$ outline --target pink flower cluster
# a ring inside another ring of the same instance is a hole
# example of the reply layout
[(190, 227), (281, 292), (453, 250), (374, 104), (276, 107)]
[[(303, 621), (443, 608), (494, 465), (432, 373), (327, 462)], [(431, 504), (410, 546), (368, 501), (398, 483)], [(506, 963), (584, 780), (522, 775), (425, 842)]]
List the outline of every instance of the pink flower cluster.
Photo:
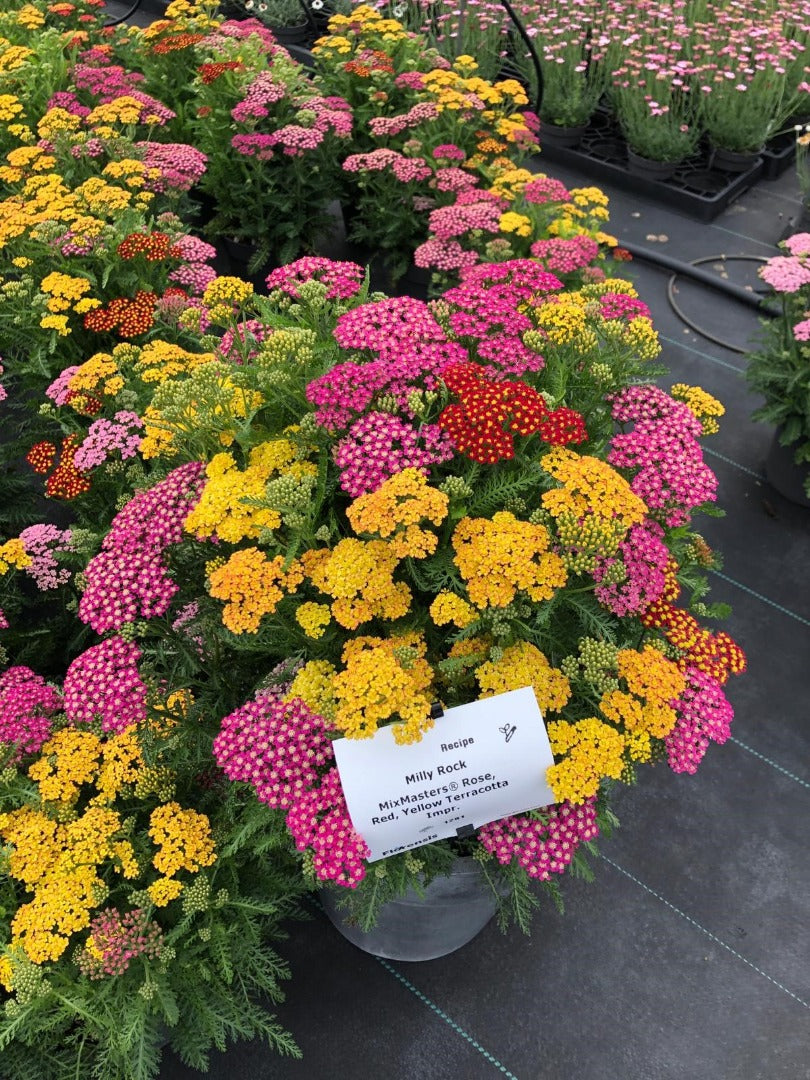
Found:
[(327, 286), (326, 298), (331, 299), (350, 299), (358, 294), (363, 284), (365, 277), (364, 268), (355, 263), (346, 261), (335, 261), (324, 257), (308, 256), (274, 270), (265, 278), (268, 291), (278, 289), (295, 299), (300, 299), (299, 286), (303, 283), (311, 281), (319, 282)]
[(371, 118), (368, 123), (371, 134), (378, 137), (383, 136), (395, 136), (424, 122), (435, 119), (439, 113), (438, 106), (432, 102), (419, 102), (405, 113), (393, 116), (379, 116)]
[(63, 370), (51, 384), (47, 388), (45, 392), (47, 397), (54, 401), (57, 406), (62, 406), (67, 403), (70, 390), (69, 382), (79, 369), (79, 365), (73, 365)]
[(233, 330), (229, 329), (224, 332), (217, 351), (227, 360), (233, 363), (240, 364), (256, 356), (257, 352), (256, 346), (270, 336), (272, 328), (266, 327), (259, 319), (250, 319), (238, 324)]
[[(0, 384), (0, 402), (6, 400), (7, 396), (7, 392), (5, 388)], [(0, 376), (4, 375), (5, 369), (2, 363), (0, 363)]]
[(341, 472), (340, 487), (354, 498), (365, 493), (376, 491), (385, 480), (407, 468), (418, 468), (426, 471), (431, 465), (450, 460), (455, 453), (449, 437), (437, 425), (427, 424), (416, 427), (389, 413), (370, 412), (354, 423), (344, 438), (339, 441), (334, 451), (334, 459)]
[(424, 302), (405, 296), (391, 298), (362, 305), (341, 315), (337, 320), (334, 332), (335, 341), (343, 348), (378, 351), (390, 351), (394, 346), (407, 342), (444, 342), (448, 339)]
[(58, 91), (51, 96), (46, 105), (46, 111), (58, 108), (77, 116), (84, 117), (88, 115), (91, 111), (90, 107), (82, 104), (73, 92), (69, 91)]
[(652, 319), (651, 311), (647, 305), (639, 299), (624, 294), (610, 293), (604, 293), (599, 299), (601, 317), (610, 320), (622, 320), (628, 322), (640, 317)]
[(670, 767), (674, 772), (695, 774), (710, 741), (721, 745), (730, 737), (730, 726), (734, 717), (733, 709), (726, 697), (719, 682), (693, 665), (688, 665), (684, 672), (687, 682), (686, 689), (673, 704), (679, 719), (664, 740)]
[(648, 508), (668, 526), (685, 525), (690, 519), (690, 511), (697, 506), (716, 499), (717, 478), (704, 461), (698, 438), (702, 431), (700, 422), (685, 404), (676, 401), (659, 388), (652, 385), (629, 386), (613, 397), (612, 417), (620, 423), (634, 422), (634, 430), (614, 435), (607, 460), (612, 465), (637, 471), (631, 481), (632, 490), (646, 503)]
[(86, 588), (79, 605), (79, 617), (98, 633), (120, 628), (138, 617), (149, 618), (165, 614), (178, 588), (169, 575), (165, 562), (166, 549), (184, 538), (183, 521), (199, 500), (204, 484), (204, 463), (190, 462), (177, 468), (153, 488), (140, 492), (116, 515), (102, 544), (102, 549), (89, 563), (86, 570)]
[(319, 880), (328, 881), (350, 888), (356, 888), (367, 872), (363, 861), (371, 854), (365, 842), (355, 831), (349, 816), (337, 768), (326, 772), (319, 787), (303, 794), (287, 814), (286, 824), (299, 851), (312, 850), (314, 870)]
[(145, 76), (135, 71), (129, 71), (118, 65), (111, 64), (101, 67), (92, 66), (82, 63), (75, 63), (72, 72), (72, 81), (77, 90), (83, 90), (100, 103), (108, 103), (122, 96), (129, 95), (139, 84), (144, 82)]
[(143, 427), (143, 420), (134, 412), (122, 410), (115, 413), (113, 420), (102, 418), (95, 421), (90, 425), (88, 433), (76, 451), (73, 461), (76, 468), (82, 471), (88, 471), (103, 464), (115, 454), (120, 454), (121, 460), (136, 456), (142, 440), (140, 433)]
[(145, 183), (146, 190), (158, 193), (171, 192), (187, 192), (196, 184), (205, 172), (207, 164), (207, 156), (193, 146), (183, 143), (160, 143), (148, 141), (134, 144), (145, 165), (151, 170), (157, 170), (160, 175), (147, 177)]
[(567, 802), (546, 807), (541, 812), (547, 820), (543, 821), (526, 815), (512, 816), (484, 826), (478, 833), (478, 838), (484, 849), (494, 855), (501, 865), (509, 865), (514, 858), (530, 878), (547, 882), (553, 874), (563, 873), (572, 860), (580, 843), (597, 839), (599, 832), (596, 817), (596, 798), (590, 798), (580, 805), (574, 806)]
[(778, 292), (783, 293), (795, 293), (804, 286), (810, 283), (810, 261), (795, 255), (788, 256), (777, 256), (771, 259), (758, 270), (759, 276)]
[(213, 743), (213, 753), (218, 763), (230, 780), (250, 783), (255, 788), (257, 798), (271, 807), (288, 810), (295, 806), (302, 795), (318, 784), (320, 768), (334, 757), (327, 723), (324, 718), (313, 712), (299, 698), (285, 703), (266, 691), (260, 691), (253, 699), (224, 718), (220, 730)]
[(272, 71), (261, 71), (247, 89), (245, 96), (231, 111), (232, 119), (238, 123), (243, 123), (265, 118), (271, 114), (268, 106), (275, 104), (284, 99), (287, 94), (287, 88), (283, 82), (276, 82)]
[[(665, 571), (669, 556), (668, 549), (663, 539), (663, 529), (656, 522), (646, 521), (632, 527), (620, 545), (618, 557), (600, 560), (593, 574), (596, 584), (595, 594), (600, 603), (620, 617), (640, 613), (662, 596), (666, 584)], [(602, 584), (610, 569), (617, 562), (621, 562), (626, 572), (625, 580), (620, 583), (610, 582)]]
[(531, 254), (541, 262), (547, 270), (560, 274), (567, 274), (575, 272), (589, 265), (599, 255), (599, 246), (596, 241), (584, 234), (568, 238), (558, 237), (535, 241), (530, 248)]
[(62, 699), (58, 691), (46, 684), (43, 678), (25, 666), (13, 666), (0, 675), (0, 742), (3, 746), (5, 757), (10, 747), (15, 749), (10, 761), (16, 764), (24, 755), (37, 753), (50, 736), (53, 716), (62, 709)]
[(530, 181), (523, 187), (523, 194), (528, 202), (539, 205), (551, 202), (556, 203), (564, 203), (570, 200), (570, 194), (564, 184), (558, 180), (547, 176), (541, 175)]
[(161, 929), (157, 923), (148, 919), (142, 909), (135, 909), (123, 915), (116, 909), (108, 908), (103, 910), (92, 919), (89, 927), (91, 948), (85, 948), (77, 956), (77, 964), (82, 974), (93, 980), (124, 974), (133, 959), (141, 955), (153, 960), (160, 957), (163, 938)]
[(19, 537), (32, 561), (25, 568), (25, 573), (35, 581), (38, 588), (43, 591), (54, 589), (68, 582), (72, 573), (69, 568), (60, 565), (56, 558), (56, 554), (72, 551), (73, 547), (70, 529), (62, 530), (53, 524), (39, 523), (22, 530)]
[(433, 175), (433, 171), (422, 157), (408, 157), (392, 149), (382, 148), (370, 152), (351, 155), (344, 160), (342, 167), (344, 171), (354, 173), (391, 171), (400, 183), (417, 183), (425, 181)]
[(66, 673), (63, 686), (65, 713), (72, 724), (100, 722), (103, 731), (117, 733), (146, 719), (147, 688), (141, 679), (138, 666), (142, 654), (138, 646), (119, 637), (111, 637), (87, 649), (72, 662)]

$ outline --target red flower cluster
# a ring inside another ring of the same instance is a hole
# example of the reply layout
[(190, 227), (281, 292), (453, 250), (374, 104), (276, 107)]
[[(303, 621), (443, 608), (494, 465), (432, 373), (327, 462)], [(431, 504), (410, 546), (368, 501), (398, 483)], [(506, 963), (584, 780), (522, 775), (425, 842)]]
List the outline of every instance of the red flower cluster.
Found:
[(700, 625), (694, 617), (683, 609), (675, 606), (666, 600), (662, 599), (651, 603), (639, 618), (646, 627), (661, 629), (668, 641), (683, 653), (677, 665), (683, 670), (690, 664), (713, 678), (722, 685), (727, 681), (730, 674), (740, 674), (746, 670), (747, 663), (744, 651), (724, 630), (714, 634)]
[(55, 445), (47, 441), (42, 441), (32, 446), (25, 459), (35, 472), (42, 475), (48, 474), (56, 458), (56, 449)]
[(129, 260), (139, 257), (143, 257), (149, 261), (155, 262), (162, 261), (170, 257), (181, 257), (181, 251), (174, 246), (172, 239), (165, 233), (156, 231), (149, 233), (134, 233), (127, 235), (117, 248), (118, 253), (124, 260)]
[(360, 58), (343, 63), (343, 67), (346, 72), (362, 78), (369, 78), (373, 72), (380, 71), (392, 74), (394, 70), (393, 62), (385, 52), (378, 50), (364, 50)]
[(167, 35), (153, 46), (154, 53), (161, 55), (176, 51), (180, 51), (193, 46), (203, 40), (204, 35), (200, 34), (184, 33)]
[(204, 63), (198, 66), (197, 70), (201, 77), (202, 82), (207, 85), (211, 84), (228, 70), (243, 70), (244, 64), (239, 61), (226, 61), (228, 62), (208, 63)]
[(572, 442), (580, 443), (588, 439), (583, 417), (572, 409), (562, 408), (550, 411), (541, 395), (526, 383), (510, 381), (497, 382), (488, 378), (480, 366), (473, 364), (454, 364), (445, 369), (441, 376), (449, 389), (461, 397), (461, 402), (448, 405), (439, 416), (439, 425), (450, 437), (456, 449), (482, 465), (514, 457), (513, 433), (526, 436), (535, 433), (552, 445), (565, 445)]
[(69, 404), (78, 413), (90, 417), (97, 415), (101, 410), (103, 406), (102, 400), (90, 394), (85, 392), (69, 390), (66, 394), (64, 400), (65, 404)]
[(56, 468), (47, 480), (45, 491), (47, 496), (54, 498), (71, 499), (90, 490), (91, 486), (90, 482), (86, 475), (78, 470), (74, 464), (75, 454), (82, 440), (82, 436), (74, 433), (63, 440), (59, 462)]
[(145, 333), (152, 327), (154, 320), (154, 308), (158, 298), (154, 293), (138, 290), (134, 299), (116, 298), (106, 305), (95, 309), (86, 314), (84, 320), (84, 328), (98, 332), (110, 332), (116, 329), (121, 338), (131, 338)]

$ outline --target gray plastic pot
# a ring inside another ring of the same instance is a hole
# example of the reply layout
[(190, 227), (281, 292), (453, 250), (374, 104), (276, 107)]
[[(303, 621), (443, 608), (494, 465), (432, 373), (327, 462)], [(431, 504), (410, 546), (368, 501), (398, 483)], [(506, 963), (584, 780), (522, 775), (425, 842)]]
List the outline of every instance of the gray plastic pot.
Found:
[(455, 951), (471, 941), (489, 922), (497, 910), (497, 900), (478, 863), (471, 856), (458, 859), (450, 875), (436, 878), (426, 887), (424, 899), (411, 889), (403, 896), (384, 905), (374, 928), (367, 933), (352, 924), (345, 911), (338, 908), (339, 891), (330, 889), (321, 891), (321, 900), (328, 918), (344, 937), (359, 948), (378, 957), (406, 961), (423, 961), (437, 958)]

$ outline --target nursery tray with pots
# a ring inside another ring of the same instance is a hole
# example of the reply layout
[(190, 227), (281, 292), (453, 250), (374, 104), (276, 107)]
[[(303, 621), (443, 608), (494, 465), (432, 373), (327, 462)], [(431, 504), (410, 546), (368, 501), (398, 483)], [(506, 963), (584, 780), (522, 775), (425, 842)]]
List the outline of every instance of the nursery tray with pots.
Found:
[(763, 165), (762, 179), (769, 180), (776, 180), (794, 164), (796, 156), (796, 139), (793, 131), (780, 133), (766, 144), (762, 153)]
[(759, 157), (751, 167), (741, 172), (731, 173), (710, 166), (708, 156), (701, 153), (681, 163), (667, 179), (653, 179), (636, 175), (628, 169), (627, 145), (612, 118), (601, 111), (594, 116), (578, 147), (570, 148), (541, 143), (541, 151), (549, 161), (586, 169), (592, 173), (594, 181), (612, 183), (621, 188), (663, 202), (669, 207), (704, 222), (712, 221), (762, 176), (763, 160)]

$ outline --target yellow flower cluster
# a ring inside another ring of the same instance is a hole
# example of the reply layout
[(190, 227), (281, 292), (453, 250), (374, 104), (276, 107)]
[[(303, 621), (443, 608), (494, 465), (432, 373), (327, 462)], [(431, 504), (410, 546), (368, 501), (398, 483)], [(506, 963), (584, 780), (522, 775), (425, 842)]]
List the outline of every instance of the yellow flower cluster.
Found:
[(45, 24), (46, 20), (44, 14), (37, 9), (33, 4), (26, 4), (16, 12), (16, 20), (17, 24), (28, 31), (40, 29)]
[(536, 178), (534, 174), (526, 168), (511, 167), (501, 170), (497, 173), (489, 190), (493, 194), (511, 202), (515, 200), (529, 182)]
[(376, 491), (362, 495), (353, 501), (346, 513), (352, 528), (357, 535), (368, 534), (388, 540), (392, 552), (398, 558), (410, 557), (423, 558), (437, 550), (437, 536), (420, 526), (426, 520), (438, 527), (446, 518), (449, 501), (448, 496), (429, 485), (425, 476), (419, 469), (407, 468), (386, 480)]
[(303, 700), (308, 707), (318, 714), (330, 720), (334, 720), (335, 706), (335, 698), (333, 684), (336, 668), (326, 660), (313, 660), (306, 663), (296, 674), (285, 697), (287, 701), (297, 698)]
[(177, 802), (169, 802), (158, 807), (150, 814), (149, 836), (159, 849), (153, 858), (153, 866), (164, 876), (149, 886), (149, 893), (155, 906), (164, 906), (179, 895), (182, 889), (182, 884), (173, 879), (181, 869), (193, 873), (214, 863), (217, 857), (207, 816), (193, 810), (184, 810)]
[(573, 294), (560, 297), (549, 298), (534, 309), (534, 320), (539, 328), (544, 332), (548, 341), (557, 346), (572, 346), (581, 351), (589, 351), (597, 347), (598, 341), (593, 329), (589, 327), (586, 309)]
[(234, 457), (228, 453), (217, 454), (206, 467), (207, 481), (199, 502), (186, 518), (184, 528), (186, 532), (200, 537), (216, 535), (229, 543), (236, 543), (243, 539), (257, 539), (264, 529), (276, 529), (281, 523), (281, 515), (274, 509), (247, 505), (245, 498), (262, 499), (267, 482), (273, 474), (293, 462), (296, 448), (288, 440), (278, 439), (259, 444), (250, 451), (247, 467), (241, 472), (237, 467)]
[(671, 704), (685, 690), (685, 678), (675, 664), (650, 645), (646, 645), (640, 652), (633, 650), (620, 650), (617, 656), (618, 675), (627, 682), (628, 692), (613, 689), (602, 696), (599, 707), (605, 717), (628, 730), (634, 737), (628, 748), (634, 760), (648, 760), (651, 753), (650, 737), (664, 738), (676, 723), (677, 715)]
[(725, 409), (721, 402), (705, 391), (701, 387), (680, 383), (672, 385), (670, 392), (672, 397), (685, 403), (690, 410), (701, 423), (703, 435), (716, 434), (719, 430), (718, 418), (724, 415)]
[(541, 459), (541, 465), (563, 485), (542, 494), (541, 499), (544, 508), (554, 519), (560, 541), (569, 549), (577, 549), (571, 565), (579, 572), (593, 568), (595, 558), (613, 555), (630, 527), (644, 520), (647, 509), (645, 504), (632, 490), (628, 482), (609, 464), (591, 456), (577, 454), (565, 448), (555, 447)]
[(203, 364), (215, 361), (214, 353), (193, 353), (175, 344), (158, 339), (149, 342), (136, 351), (130, 346), (133, 351), (133, 369), (144, 383), (162, 383), (177, 376), (186, 374)]
[(203, 296), (203, 302), (211, 319), (218, 323), (228, 323), (233, 320), (239, 307), (252, 297), (254, 290), (253, 285), (239, 278), (230, 276), (220, 276), (210, 283), (205, 290)]
[(115, 124), (130, 125), (135, 125), (139, 123), (143, 107), (142, 103), (128, 95), (123, 95), (108, 102), (98, 105), (92, 109), (85, 119), (86, 124), (91, 127), (102, 125), (110, 126)]
[(27, 61), (35, 56), (34, 50), (25, 46), (12, 44), (6, 39), (0, 37), (0, 73), (10, 72), (18, 69), (24, 65)]
[(225, 563), (212, 571), (209, 576), (208, 592), (214, 598), (224, 601), (223, 624), (235, 634), (256, 633), (264, 615), (274, 612), (284, 594), (294, 592), (303, 579), (303, 574), (298, 563), (294, 562), (285, 569), (285, 560), (281, 555), (269, 560), (259, 548), (252, 547), (234, 552)]
[(148, 179), (157, 180), (160, 175), (160, 170), (147, 167), (141, 160), (126, 158), (117, 161), (109, 162), (102, 171), (102, 176), (115, 180), (122, 180), (126, 186), (135, 190), (141, 190)]
[(332, 549), (312, 549), (301, 556), (301, 563), (307, 576), (316, 588), (333, 599), (330, 610), (337, 622), (348, 629), (355, 629), (362, 623), (376, 617), (394, 620), (406, 614), (409, 609), (412, 594), (406, 583), (393, 581), (393, 573), (399, 561), (391, 546), (380, 540), (364, 541), (353, 538), (344, 538)]
[(574, 723), (563, 721), (552, 721), (547, 726), (551, 748), (555, 756), (566, 755), (547, 770), (547, 780), (558, 802), (568, 801), (577, 804), (596, 794), (602, 777), (619, 778), (624, 770), (625, 739), (616, 729), (594, 717), (589, 717)]
[(522, 641), (505, 649), (500, 659), (487, 661), (478, 667), (476, 675), (481, 691), (481, 697), (488, 697), (529, 686), (533, 687), (538, 704), (542, 711), (558, 711), (570, 700), (571, 690), (569, 680), (559, 669), (552, 667), (545, 655), (530, 642)]
[(367, 5), (360, 5), (352, 10), (350, 16), (335, 14), (329, 19), (328, 26), (329, 35), (317, 40), (313, 49), (315, 53), (328, 54), (332, 52), (340, 56), (349, 55), (355, 48), (360, 49), (368, 48), (376, 38), (389, 43), (407, 39), (405, 27), (395, 19), (386, 18), (378, 11)]
[(21, 114), (24, 110), (23, 106), (16, 95), (4, 93), (6, 94), (0, 94), (0, 121), (7, 123), (13, 120)]
[(77, 393), (88, 393), (112, 398), (124, 388), (125, 380), (119, 369), (118, 362), (121, 356), (116, 347), (112, 354), (102, 353), (95, 354), (78, 367), (77, 371), (71, 377), (68, 384), (69, 389)]
[(331, 613), (329, 605), (311, 602), (304, 602), (296, 609), (295, 616), (296, 620), (307, 636), (316, 639), (322, 637), (331, 619)]
[(334, 723), (349, 738), (370, 738), (383, 722), (394, 721), (394, 740), (403, 745), (419, 741), (423, 733), (432, 727), (430, 689), (433, 673), (424, 656), (424, 642), (415, 635), (385, 640), (378, 638), (358, 638), (346, 644), (343, 653), (344, 670), (333, 676), (332, 685), (335, 701)]
[(64, 133), (76, 133), (81, 127), (81, 117), (60, 107), (55, 107), (46, 111), (37, 123), (37, 134), (42, 139), (52, 140)]
[(76, 801), (82, 786), (93, 781), (98, 772), (102, 751), (102, 740), (89, 730), (74, 728), (64, 728), (55, 733), (43, 747), (41, 757), (29, 767), (29, 775), (38, 785), (41, 798), (47, 802), (71, 803)]
[[(133, 198), (132, 193), (109, 183), (100, 177), (91, 177), (76, 188), (74, 193), (77, 206), (85, 212), (94, 215), (104, 218), (112, 218), (133, 204)], [(152, 197), (150, 193), (145, 193), (139, 197), (141, 205), (145, 201), (149, 201), (146, 196)]]
[(438, 626), (452, 624), (459, 628), (463, 628), (478, 619), (478, 613), (473, 606), (461, 597), (449, 592), (440, 592), (431, 603), (429, 610), (430, 615), (434, 623)]
[(525, 591), (533, 601), (549, 600), (555, 590), (565, 584), (567, 576), (562, 559), (550, 549), (550, 536), (544, 526), (519, 520), (509, 512), (499, 511), (491, 520), (482, 518), (464, 518), (457, 525), (452, 538), (456, 564), (467, 585), (470, 601), (480, 608), (491, 606), (501, 607), (513, 602), (518, 591)]
[(0, 545), (0, 575), (5, 575), (11, 568), (18, 569), (23, 569), (31, 564), (31, 556), (26, 553), (23, 541), (18, 538), (14, 538)]
[(502, 214), (499, 220), (499, 227), (500, 231), (508, 233), (513, 233), (521, 237), (527, 237), (531, 236), (533, 229), (532, 223), (530, 219), (524, 215), (511, 211)]

